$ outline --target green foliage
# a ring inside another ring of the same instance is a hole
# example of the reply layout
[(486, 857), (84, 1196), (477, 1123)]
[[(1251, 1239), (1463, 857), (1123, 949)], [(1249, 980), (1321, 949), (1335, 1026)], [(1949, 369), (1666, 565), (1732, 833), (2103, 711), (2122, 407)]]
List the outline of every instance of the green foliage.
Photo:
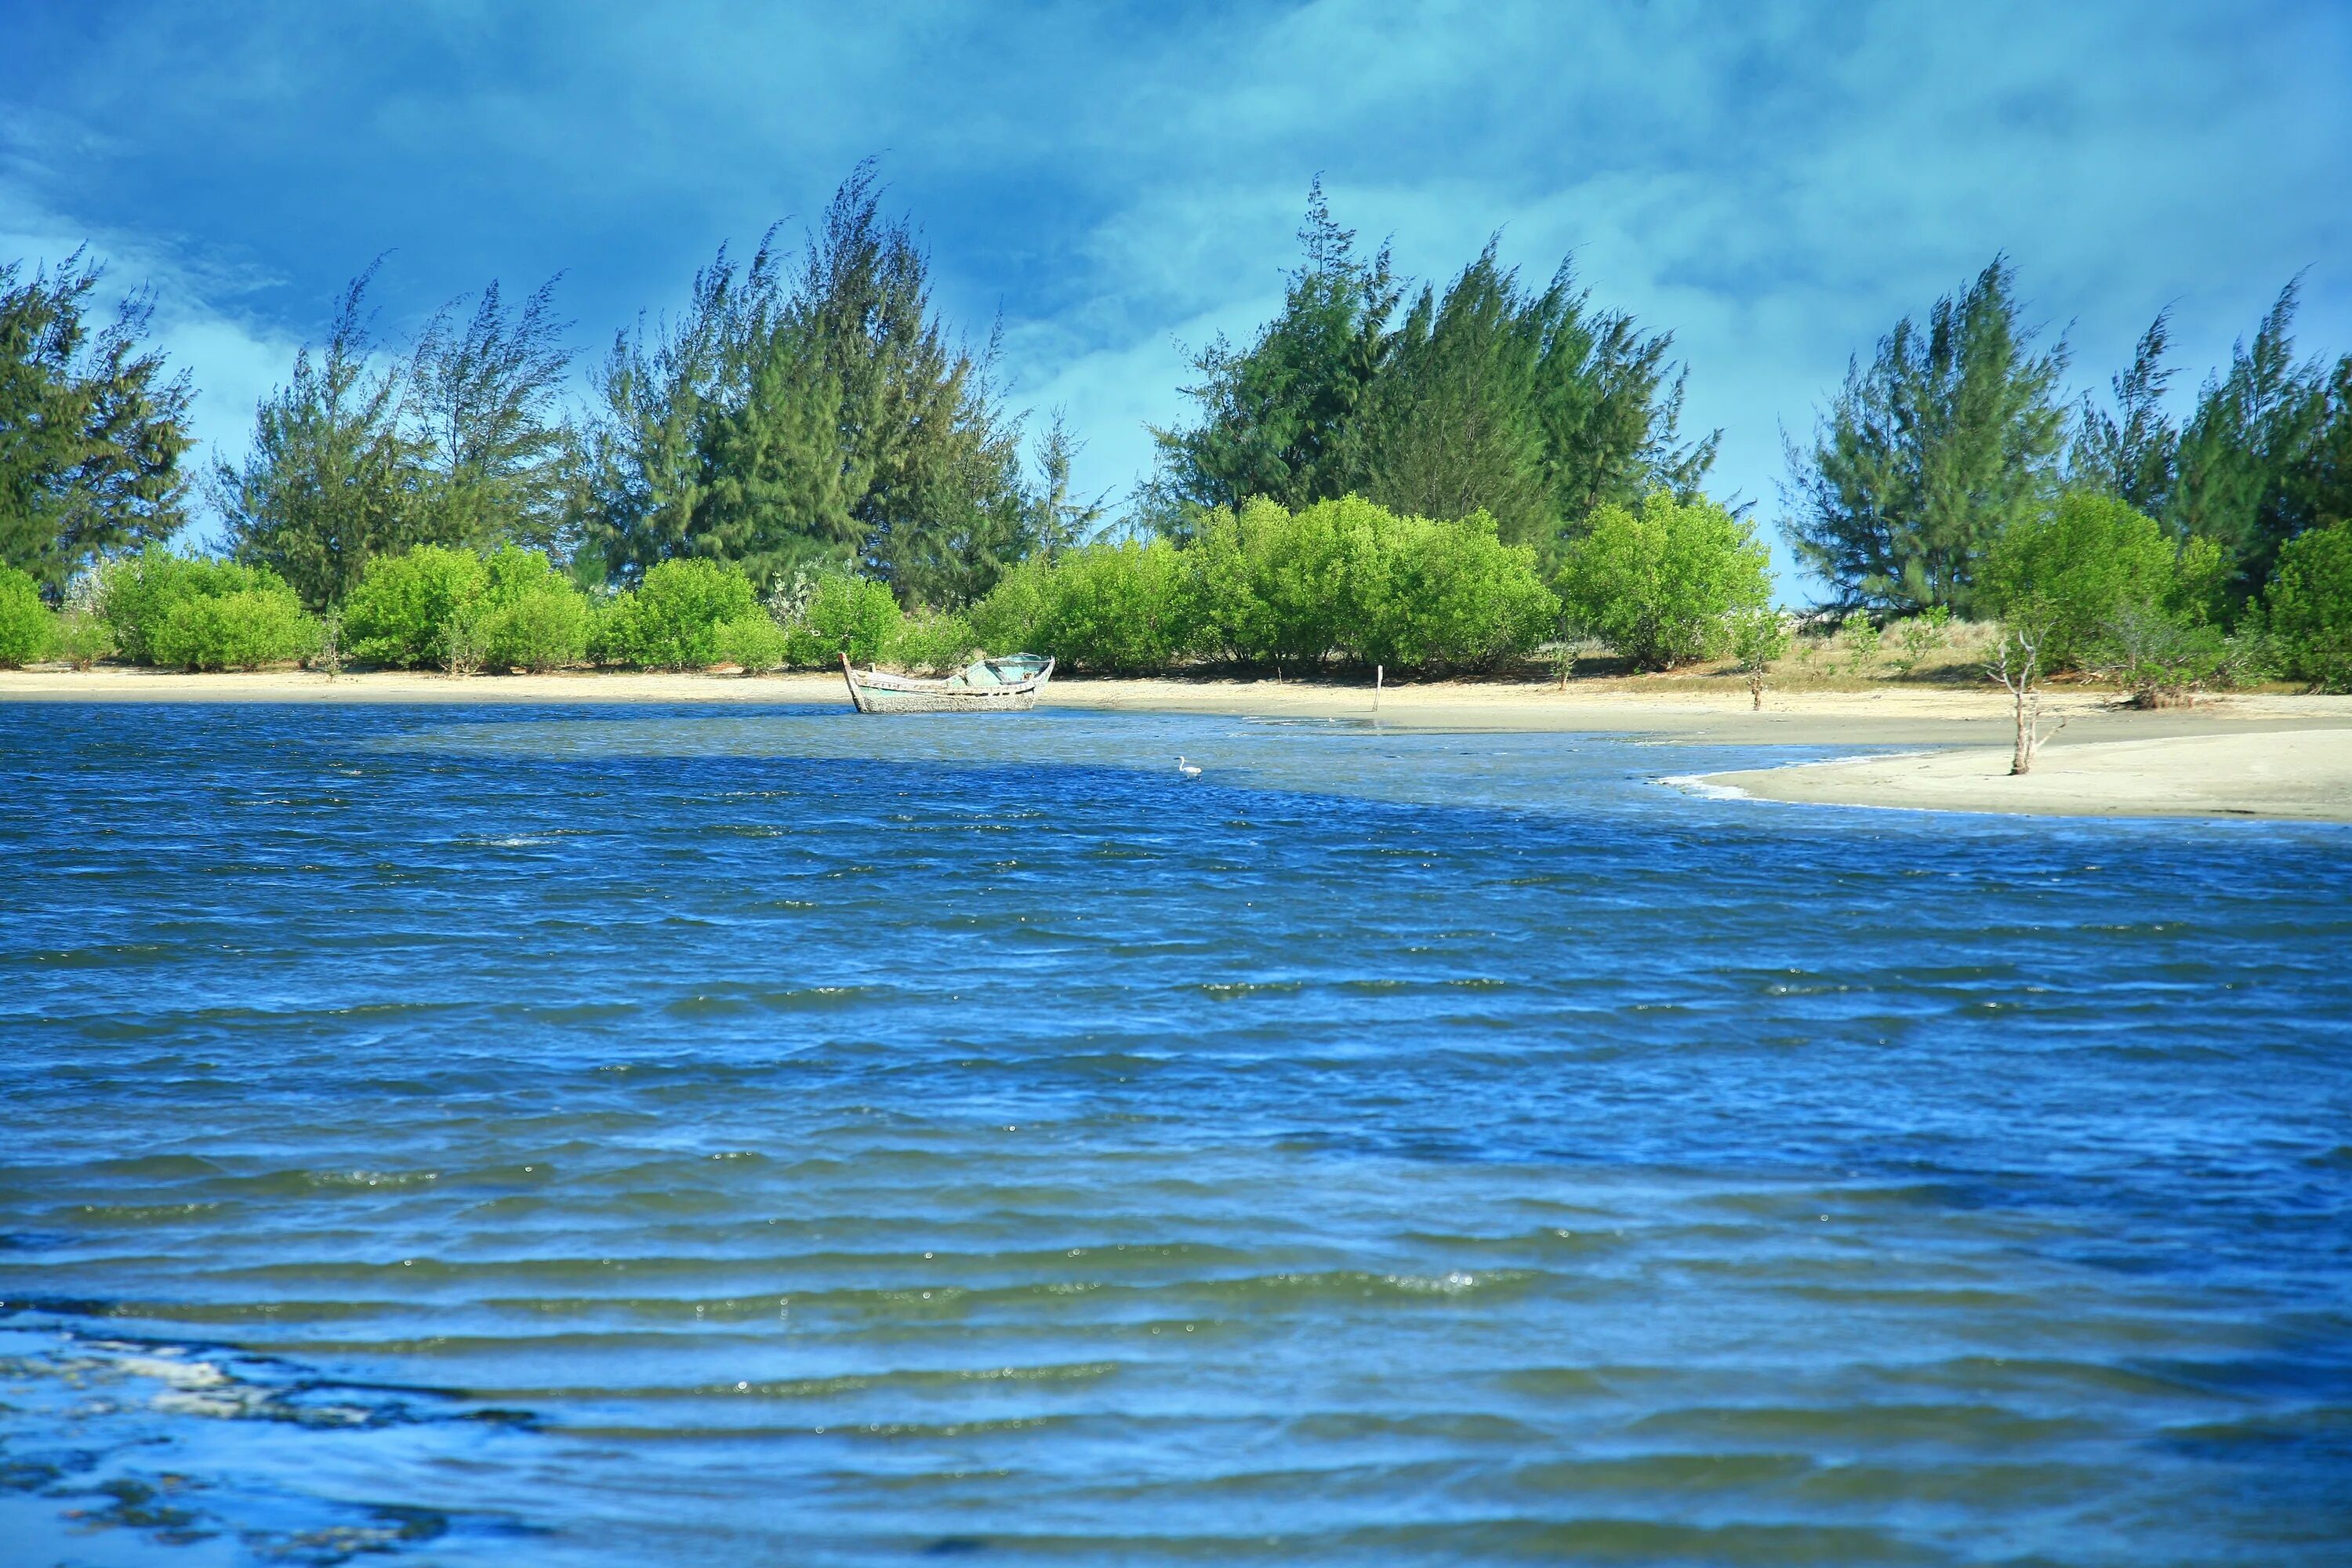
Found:
[(1189, 552), (1193, 603), (1170, 607), (1188, 611), (1194, 623), (1192, 637), (1177, 640), (1235, 662), (1272, 664), (1276, 668), (1320, 664), (1341, 646), (1348, 627), (1363, 623), (1350, 555), (1363, 556), (1367, 532), (1375, 536), (1390, 514), (1355, 497), (1341, 501), (1310, 505), (1295, 513), (1271, 500), (1255, 500), (1234, 512), (1221, 509), (1200, 517)]
[(519, 668), (534, 672), (568, 668), (581, 663), (586, 657), (589, 628), (589, 602), (568, 580), (559, 578), (554, 585), (532, 585), (503, 603), (491, 602), (482, 617), (479, 629), (484, 663), (494, 669)]
[[(1356, 579), (1350, 594), (1358, 619), (1342, 629), (1340, 647), (1355, 662), (1407, 670), (1435, 668), (1483, 671), (1542, 642), (1558, 620), (1559, 601), (1538, 578), (1532, 547), (1502, 543), (1495, 520), (1478, 511), (1458, 522), (1439, 522), (1418, 517), (1366, 519), (1375, 525), (1356, 536)], [(1370, 504), (1348, 497), (1326, 507), (1370, 509)]]
[(37, 584), (30, 574), (16, 567), (0, 564), (0, 668), (15, 668), (47, 658), (58, 637), (58, 617), (41, 599)]
[(998, 654), (1039, 650), (1043, 646), (1042, 631), (1052, 607), (1055, 561), (1037, 554), (1006, 572), (988, 595), (970, 610), (969, 618), (977, 645)]
[(1318, 179), (1310, 188), (1307, 211), (1298, 235), (1305, 256), (1289, 279), (1282, 310), (1245, 350), (1236, 351), (1221, 336), (1193, 358), (1197, 384), (1183, 390), (1199, 405), (1200, 424), (1188, 430), (1154, 430), (1162, 465), (1163, 506), (1173, 520), (1191, 509), (1237, 508), (1255, 496), (1294, 508), (1341, 494), (1357, 465), (1356, 416), (1370, 385), (1385, 366), (1391, 346), (1391, 321), (1402, 295), (1385, 248), (1367, 260), (1355, 254), (1353, 233), (1332, 221)]
[(763, 614), (743, 573), (732, 565), (713, 561), (679, 559), (661, 563), (646, 573), (640, 586), (610, 605), (601, 630), (603, 652), (607, 658), (649, 668), (696, 670), (722, 661), (718, 629), (729, 624)]
[(43, 268), (24, 279), (20, 263), (0, 261), (0, 564), (24, 571), (46, 587), (60, 588), (77, 571), (105, 555), (165, 541), (184, 523), (186, 482), (179, 462), (194, 442), (187, 425), (192, 395), (186, 376), (167, 377), (163, 354), (142, 342), (152, 328), (152, 295), (142, 290), (125, 298), (110, 323), (99, 326), (89, 318), (103, 269), (77, 251), (53, 272)]
[(432, 664), (455, 674), (468, 674), (481, 668), (545, 670), (579, 663), (587, 652), (590, 613), (586, 599), (571, 579), (539, 551), (507, 544), (487, 559), (463, 549), (423, 544), (402, 553), (372, 560), (342, 612), (340, 638), (355, 658), (409, 668)]
[(1899, 651), (1895, 659), (1899, 675), (1908, 677), (1928, 653), (1945, 643), (1950, 618), (1948, 607), (1939, 605), (1903, 620), (1895, 629)]
[(399, 371), (371, 369), (376, 346), (368, 329), (364, 298), (373, 268), (349, 285), (318, 358), (307, 347), (297, 353), (290, 384), (276, 390), (257, 406), (252, 446), (240, 468), (216, 463), (210, 486), (239, 559), (277, 571), (313, 610), (324, 611), (352, 593), (372, 558), (415, 542), (425, 445), (400, 426), (406, 384)]
[(493, 281), (461, 324), (446, 310), (425, 324), (413, 355), (396, 367), (382, 368), (364, 304), (373, 268), (349, 284), (317, 356), (307, 347), (296, 356), (291, 379), (257, 405), (252, 448), (240, 468), (216, 464), (210, 487), (239, 558), (277, 570), (320, 611), (354, 593), (373, 560), (421, 545), (481, 551), (516, 541), (555, 549), (578, 532), (573, 493), (578, 446), (558, 401), (571, 363), (547, 284), (513, 310)]
[(2126, 601), (2102, 629), (2099, 645), (2104, 659), (2133, 694), (2136, 704), (2144, 707), (2185, 705), (2197, 689), (2227, 677), (2242, 653), (2218, 626), (2144, 600)]
[(1194, 360), (1199, 423), (1190, 429), (1155, 431), (1161, 466), (1147, 504), (1165, 531), (1189, 534), (1205, 513), (1265, 497), (1293, 510), (1356, 492), (1401, 514), (1458, 518), (1482, 510), (1496, 520), (1499, 538), (1550, 557), (1603, 501), (1634, 502), (1656, 486), (1692, 495), (1713, 458), (1717, 440), (1680, 441), (1681, 377), (1667, 362), (1668, 336), (1641, 334), (1629, 316), (1594, 310), (1564, 265), (1542, 292), (1523, 289), (1490, 245), (1442, 293), (1425, 287), (1400, 321), (1402, 293), (1384, 250), (1368, 260), (1355, 253), (1353, 234), (1333, 223), (1318, 184), (1300, 236), (1306, 256), (1290, 280), (1282, 312), (1242, 352), (1220, 339)]
[(1665, 490), (1654, 491), (1636, 510), (1610, 504), (1598, 510), (1590, 532), (1570, 548), (1558, 586), (1570, 620), (1644, 668), (1663, 668), (1711, 655), (1723, 645), (1728, 616), (1766, 605), (1769, 597), (1769, 553), (1748, 523), (1705, 499), (1681, 502)]
[(903, 668), (934, 674), (945, 674), (966, 664), (981, 646), (970, 619), (961, 614), (920, 612), (907, 616), (898, 627), (888, 650), (887, 660)]
[(562, 415), (561, 399), (572, 359), (562, 340), (569, 325), (554, 313), (552, 279), (533, 292), (518, 310), (506, 305), (496, 279), (486, 286), (462, 327), (449, 310), (427, 321), (407, 369), (407, 392), (421, 466), (415, 476), (414, 539), (485, 550), (506, 542), (553, 549), (567, 537), (576, 439)]
[(817, 583), (798, 620), (787, 631), (787, 660), (794, 666), (805, 668), (834, 667), (845, 654), (855, 663), (876, 663), (887, 657), (900, 628), (902, 614), (887, 584), (842, 574), (828, 574)]
[(2169, 346), (2169, 311), (2160, 312), (2138, 342), (2131, 368), (2110, 382), (2115, 407), (2112, 414), (2086, 395), (2081, 409), (2068, 466), (2074, 485), (2111, 493), (2142, 512), (2161, 519), (2169, 511), (2180, 439), (2165, 409), (2163, 400), (2173, 373), (2163, 362)]
[(2317, 364), (2295, 363), (2290, 333), (2298, 289), (2290, 281), (2249, 342), (2235, 346), (2228, 373), (2202, 386), (2195, 411), (2179, 432), (2167, 519), (2179, 532), (2215, 542), (2232, 568), (2231, 602), (2242, 603), (2261, 590), (2285, 541), (2313, 521), (2297, 484), (2329, 417), (2326, 386)]
[(769, 243), (740, 271), (724, 253), (696, 279), (691, 302), (677, 328), (656, 342), (621, 337), (596, 379), (604, 410), (588, 443), (589, 543), (612, 569), (632, 576), (667, 558), (706, 556), (738, 562), (761, 584), (802, 567), (865, 565), (909, 603), (961, 604), (983, 593), (1024, 547), (1027, 515), (1015, 430), (988, 379), (993, 342), (978, 353), (951, 339), (930, 308), (928, 263), (908, 225), (883, 217), (873, 167), (862, 163), (841, 186), (794, 272)]
[(974, 632), (992, 649), (1045, 651), (1072, 670), (1129, 673), (1160, 670), (1192, 656), (1307, 669), (1335, 659), (1398, 670), (1486, 668), (1542, 642), (1557, 616), (1558, 603), (1538, 577), (1531, 550), (1501, 542), (1494, 521), (1481, 513), (1456, 523), (1401, 516), (1350, 495), (1291, 511), (1268, 500), (1202, 513), (1186, 546), (1163, 539), (1098, 543), (1067, 552), (1051, 565), (1034, 560), (1007, 575), (973, 615)]
[(2101, 658), (2111, 625), (2130, 606), (2180, 609), (2179, 553), (2156, 521), (2113, 495), (2070, 489), (2046, 512), (2015, 521), (1991, 542), (1980, 575), (1981, 598), (1991, 613), (2040, 632), (2040, 667), (2050, 671), (2083, 668)]
[(2284, 545), (2267, 596), (2267, 626), (2283, 671), (2327, 691), (2352, 691), (2352, 522), (2340, 522), (2305, 532)]
[(1167, 539), (1095, 543), (1065, 554), (1049, 572), (1045, 613), (1034, 632), (1038, 651), (1049, 653), (1066, 668), (1098, 673), (1139, 673), (1164, 669), (1186, 652), (1193, 627), (1189, 576), (1180, 551)]
[(762, 610), (721, 624), (716, 628), (714, 641), (717, 663), (739, 665), (747, 674), (760, 674), (774, 670), (786, 663), (787, 639), (784, 631)]
[(58, 617), (51, 656), (64, 660), (76, 669), (87, 669), (96, 663), (110, 658), (118, 651), (116, 638), (107, 622), (91, 608), (70, 606)]
[(1791, 517), (1785, 526), (1800, 561), (1833, 584), (1841, 605), (1908, 611), (1938, 604), (1969, 609), (1975, 568), (1987, 543), (2009, 524), (2042, 510), (2054, 484), (2064, 413), (2053, 400), (2066, 361), (2063, 347), (2037, 358), (2029, 353), (2033, 334), (2020, 324), (2011, 269), (1997, 257), (1962, 296), (1937, 300), (1924, 327), (1906, 318), (1880, 343), (1871, 366), (1850, 365), (1844, 384), (1820, 423), (1810, 452), (1790, 447)]
[(1859, 677), (1867, 670), (1877, 657), (1883, 638), (1883, 629), (1865, 614), (1856, 614), (1846, 618), (1840, 629), (1840, 635), (1845, 645), (1848, 658), (1848, 675)]
[(233, 562), (181, 554), (162, 547), (151, 547), (134, 555), (107, 563), (98, 573), (94, 604), (122, 656), (141, 664), (182, 664), (185, 661), (157, 651), (157, 640), (180, 604), (191, 600), (223, 597), (238, 593), (283, 591), (286, 584), (270, 571)]
[(2113, 491), (2160, 521), (2172, 534), (2210, 542), (2221, 561), (2213, 612), (2229, 618), (2250, 601), (2268, 578), (2282, 545), (2303, 531), (2352, 517), (2352, 355), (2339, 360), (2331, 374), (2317, 361), (2297, 363), (2290, 335), (2298, 290), (2290, 281), (2249, 341), (2234, 346), (2228, 369), (2203, 383), (2189, 419), (2175, 427), (2161, 401), (2172, 372), (2162, 363), (2168, 347), (2168, 320), (2160, 314), (2142, 340), (2130, 372), (2115, 379), (2113, 414), (2086, 400), (2072, 459), (2075, 482)]
[(272, 576), (257, 585), (224, 594), (190, 595), (176, 599), (149, 639), (149, 651), (153, 663), (195, 670), (248, 669), (298, 659), (316, 645), (318, 624), (304, 613), (295, 592)]
[(344, 631), (352, 657), (366, 662), (408, 668), (423, 665), (479, 665), (479, 605), (489, 574), (482, 558), (470, 550), (423, 544), (404, 552), (373, 559), (344, 606)]

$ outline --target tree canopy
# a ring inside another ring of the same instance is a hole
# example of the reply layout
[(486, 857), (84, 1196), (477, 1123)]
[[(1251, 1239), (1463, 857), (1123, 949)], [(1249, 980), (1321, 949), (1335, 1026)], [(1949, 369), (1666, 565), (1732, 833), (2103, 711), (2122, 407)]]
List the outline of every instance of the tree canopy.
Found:
[(2063, 343), (2038, 356), (2031, 351), (2035, 333), (2020, 321), (2011, 267), (1998, 256), (1959, 296), (1937, 300), (1924, 323), (1905, 317), (1880, 342), (1870, 364), (1851, 362), (1843, 385), (1820, 420), (1809, 450), (1790, 443), (1787, 533), (1800, 561), (1827, 581), (1842, 606), (1906, 612), (1940, 605), (1965, 611), (1970, 605), (1975, 563), (2000, 530), (2047, 505), (2057, 485), (2066, 416), (2056, 397), (2068, 358)]
[(1199, 513), (1263, 497), (1294, 509), (1353, 492), (1405, 513), (1453, 518), (1486, 511), (1506, 539), (1552, 558), (1603, 503), (1633, 503), (1654, 487), (1693, 495), (1715, 457), (1715, 436), (1686, 442), (1679, 434), (1682, 374), (1668, 359), (1671, 334), (1644, 334), (1629, 315), (1595, 309), (1565, 262), (1543, 290), (1526, 289), (1490, 244), (1443, 291), (1425, 284), (1399, 315), (1406, 293), (1385, 247), (1366, 258), (1334, 218), (1318, 182), (1299, 235), (1303, 259), (1288, 279), (1282, 310), (1244, 350), (1219, 338), (1194, 358), (1197, 424), (1153, 431), (1160, 465), (1147, 504), (1162, 531), (1185, 534)]
[(187, 418), (192, 395), (187, 374), (170, 374), (162, 353), (151, 344), (152, 295), (136, 290), (121, 299), (110, 321), (97, 322), (94, 299), (104, 269), (79, 250), (53, 269), (40, 267), (27, 279), (19, 262), (0, 262), (0, 563), (21, 569), (53, 594), (79, 569), (102, 555), (167, 540), (185, 522), (188, 482), (180, 462), (192, 445)]

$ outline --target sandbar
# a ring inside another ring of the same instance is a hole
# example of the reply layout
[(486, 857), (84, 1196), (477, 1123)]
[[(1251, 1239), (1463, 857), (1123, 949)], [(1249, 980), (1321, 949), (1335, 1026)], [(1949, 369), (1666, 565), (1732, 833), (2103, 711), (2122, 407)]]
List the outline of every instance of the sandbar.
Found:
[(2011, 749), (1971, 747), (1876, 756), (1709, 775), (1698, 782), (1762, 799), (1798, 803), (1984, 813), (2078, 816), (2237, 816), (2352, 822), (2352, 728), (2328, 728), (2169, 735), (2046, 745), (2027, 774), (2011, 775)]

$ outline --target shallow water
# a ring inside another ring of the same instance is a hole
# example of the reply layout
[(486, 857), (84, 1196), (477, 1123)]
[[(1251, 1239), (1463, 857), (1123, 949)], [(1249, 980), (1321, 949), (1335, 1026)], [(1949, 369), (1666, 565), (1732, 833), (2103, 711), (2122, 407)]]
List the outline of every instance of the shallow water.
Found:
[(942, 1553), (997, 1562), (2343, 1563), (2352, 1516), (2352, 829), (2320, 826), (1998, 820), (1708, 801), (1654, 781), (1792, 754), (1570, 736), (1444, 735), (1141, 715), (859, 721), (831, 712), (1, 705), (0, 1559), (35, 1563), (863, 1563)]

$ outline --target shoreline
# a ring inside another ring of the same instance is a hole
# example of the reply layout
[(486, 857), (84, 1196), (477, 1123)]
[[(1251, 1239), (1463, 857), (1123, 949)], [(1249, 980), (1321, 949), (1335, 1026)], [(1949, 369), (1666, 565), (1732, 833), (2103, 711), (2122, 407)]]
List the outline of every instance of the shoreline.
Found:
[(1673, 781), (1707, 795), (1778, 803), (1980, 814), (2084, 817), (2245, 818), (2286, 821), (2352, 823), (2352, 729), (2330, 727), (2103, 740), (2044, 747), (2028, 775), (2011, 776), (2009, 748), (1950, 748), (1706, 774)]
[[(1069, 678), (1050, 686), (1041, 708), (1371, 722), (1405, 730), (1638, 734), (1677, 744), (1906, 747), (1910, 752), (1705, 775), (1698, 783), (1771, 802), (2072, 816), (2193, 816), (2352, 821), (2352, 697), (2234, 693), (2186, 709), (2132, 710), (2108, 690), (2055, 687), (2047, 698), (2050, 715), (2068, 720), (2025, 779), (2006, 777), (2012, 731), (2008, 698), (1996, 689), (1882, 683), (1882, 689), (1769, 689), (1764, 710), (1751, 710), (1744, 687), (1616, 677), (1572, 680), (1564, 691), (1549, 679), (1413, 683), (1374, 691), (1358, 684), (1215, 679)], [(809, 705), (849, 709), (840, 677), (826, 672), (766, 676), (593, 672), (457, 678), (404, 671), (328, 676), (295, 670), (199, 675), (104, 666), (100, 668), (0, 671), (0, 703), (244, 702), (451, 705), (613, 704)]]

